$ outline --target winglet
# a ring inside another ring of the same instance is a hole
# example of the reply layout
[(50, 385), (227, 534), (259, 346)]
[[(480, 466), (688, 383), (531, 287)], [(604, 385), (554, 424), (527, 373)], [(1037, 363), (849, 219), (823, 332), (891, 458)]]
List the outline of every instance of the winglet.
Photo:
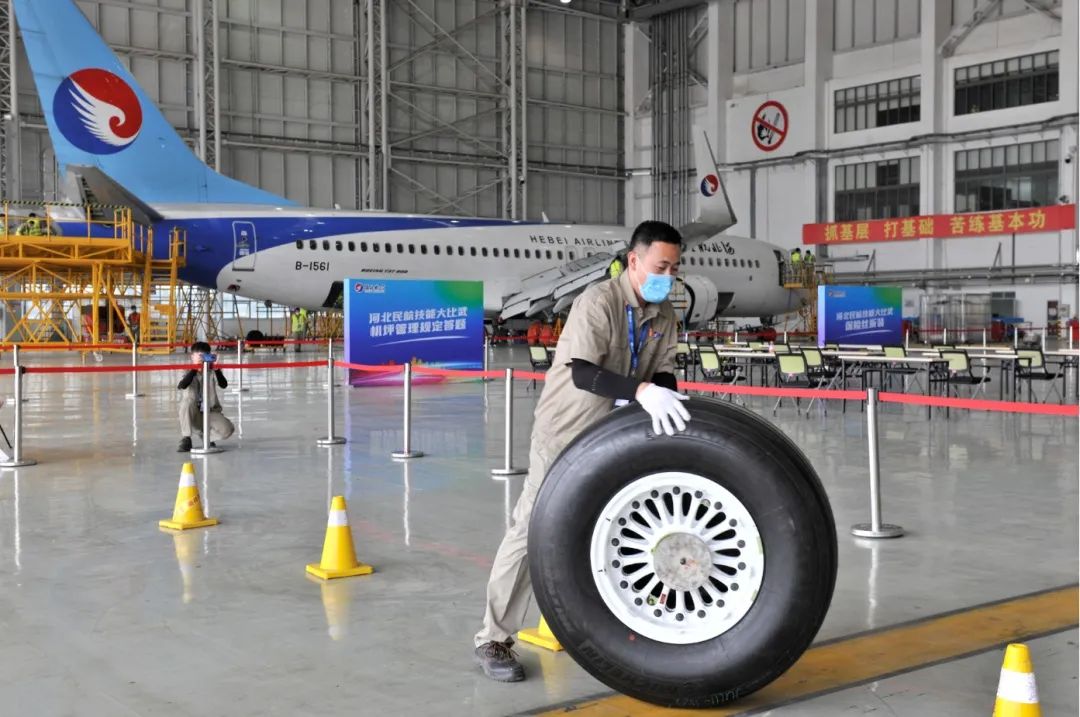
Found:
[(723, 231), (736, 223), (735, 214), (705, 133), (702, 128), (694, 125), (693, 132), (699, 212), (695, 221), (679, 228), (687, 245), (697, 243)]

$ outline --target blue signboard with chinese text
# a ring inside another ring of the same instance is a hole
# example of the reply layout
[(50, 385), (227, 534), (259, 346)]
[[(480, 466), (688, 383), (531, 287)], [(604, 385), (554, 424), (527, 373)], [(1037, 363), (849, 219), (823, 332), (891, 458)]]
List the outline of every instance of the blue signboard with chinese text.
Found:
[[(345, 360), (350, 363), (369, 365), (403, 364), (407, 362), (436, 368), (466, 370), (482, 369), (483, 360), (483, 283), (474, 281), (445, 281), (397, 279), (371, 280), (351, 279), (347, 281), (345, 304)], [(357, 385), (400, 383), (400, 375), (379, 374), (350, 370), (350, 384)], [(440, 377), (414, 375), (414, 382), (438, 381)]]
[(902, 289), (898, 287), (818, 285), (818, 344), (837, 343), (873, 345), (899, 345), (903, 344), (902, 323)]

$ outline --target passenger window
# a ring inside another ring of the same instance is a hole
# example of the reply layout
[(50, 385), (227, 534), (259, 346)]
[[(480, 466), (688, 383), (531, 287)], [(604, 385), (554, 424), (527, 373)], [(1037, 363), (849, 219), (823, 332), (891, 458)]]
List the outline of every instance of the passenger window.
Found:
[(397, 244), (396, 248), (398, 253), (404, 253), (404, 248), (402, 244)]
[(481, 250), (481, 252), (483, 257), (487, 257), (488, 255), (488, 249), (484, 246)]
[(739, 259), (740, 267), (741, 267), (745, 268), (746, 264), (745, 260), (743, 259)]
[(726, 267), (730, 265), (729, 261), (730, 260), (725, 258), (724, 261), (724, 266)]
[(457, 247), (458, 255), (460, 256), (464, 256), (465, 254), (465, 250), (463, 246), (459, 246)]
[(712, 257), (708, 257), (708, 265), (710, 266), (714, 266), (714, 258)]
[(570, 251), (568, 254), (569, 260), (572, 261), (575, 259), (575, 255), (574, 252)]
[(527, 259), (531, 258), (530, 251), (529, 249), (525, 249), (524, 252), (524, 257)]
[(477, 251), (476, 247), (470, 247), (470, 255), (473, 257), (477, 256)]
[(372, 246), (374, 254), (375, 253), (379, 253), (380, 249), (380, 245), (374, 242)]
[(562, 261), (564, 257), (563, 253), (561, 250), (557, 250), (557, 260)]
[(755, 268), (760, 268), (760, 260), (755, 260)]
[(452, 256), (454, 252), (453, 246), (447, 244), (446, 249), (446, 255), (448, 256)]
[(323, 249), (328, 251), (330, 248), (330, 244), (329, 240), (323, 239), (322, 244)]
[(335, 250), (338, 251), (342, 251), (343, 249), (343, 243), (339, 240), (338, 239), (335, 243)]
[(355, 244), (353, 241), (349, 241), (348, 244), (348, 249), (351, 253), (355, 251)]
[(420, 253), (424, 255), (428, 254), (427, 253), (427, 246), (425, 245), (420, 245)]
[(552, 252), (549, 248), (547, 251), (546, 249), (546, 258), (549, 260), (553, 259), (552, 258)]
[(360, 246), (361, 250), (361, 252), (365, 252), (365, 254), (368, 250), (368, 248), (366, 242), (361, 242)]
[(441, 250), (439, 245), (433, 245), (433, 251), (435, 255), (440, 255)]
[(296, 240), (295, 244), (297, 249), (303, 249), (303, 241), (301, 240)]
[(410, 254), (415, 254), (415, 245), (411, 244), (408, 245), (408, 250)]
[[(392, 248), (390, 243), (384, 243), (384, 249), (385, 253), (390, 253), (392, 252)], [(400, 250), (401, 246), (399, 244), (399, 252)]]
[(520, 250), (516, 248), (513, 250), (514, 258), (521, 258)]
[(316, 240), (312, 239), (313, 240), (309, 240), (309, 249), (314, 250), (317, 248), (317, 244)]
[(507, 247), (503, 249), (503, 254), (504, 258), (510, 258), (510, 251)]

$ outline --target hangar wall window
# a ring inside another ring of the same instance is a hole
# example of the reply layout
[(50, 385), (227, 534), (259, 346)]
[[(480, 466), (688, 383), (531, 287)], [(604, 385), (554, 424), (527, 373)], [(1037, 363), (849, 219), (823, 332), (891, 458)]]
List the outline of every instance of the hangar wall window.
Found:
[(784, 65), (802, 61), (805, 54), (805, 22), (806, 0), (735, 0), (733, 54), (735, 71), (740, 72)]
[(955, 212), (971, 212), (1054, 205), (1057, 201), (1059, 145), (1057, 140), (1043, 141), (960, 151), (955, 153)]
[(1052, 51), (969, 66), (956, 69), (954, 75), (954, 115), (961, 115), (1055, 101), (1059, 100), (1059, 51)]
[(919, 214), (920, 164), (918, 156), (881, 161), (837, 166), (835, 170), (835, 198), (834, 221), (845, 221), (914, 216)]
[(921, 81), (919, 76), (913, 76), (837, 90), (834, 94), (834, 132), (839, 133), (919, 121), (921, 106)]
[(920, 31), (922, 3), (909, 0), (835, 0), (834, 9), (833, 49), (839, 51), (917, 37)]

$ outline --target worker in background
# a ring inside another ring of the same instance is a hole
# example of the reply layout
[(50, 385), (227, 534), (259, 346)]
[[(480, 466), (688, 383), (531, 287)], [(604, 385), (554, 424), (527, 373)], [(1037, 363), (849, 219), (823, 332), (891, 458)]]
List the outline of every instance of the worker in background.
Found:
[(624, 255), (620, 254), (616, 254), (608, 269), (609, 279), (617, 279), (623, 271), (626, 265), (626, 260)]
[(564, 327), (536, 409), (531, 440), (529, 471), (513, 514), (513, 525), (507, 530), (494, 560), (488, 584), (483, 627), (475, 636), (475, 658), (488, 678), (512, 683), (524, 679), (524, 670), (511, 650), (512, 638), (522, 624), (530, 601), (531, 586), (526, 549), (530, 516), (538, 490), (552, 462), (573, 439), (617, 405), (635, 401), (651, 416), (653, 432), (671, 435), (684, 429), (690, 417), (682, 403), (687, 397), (678, 393), (674, 371), (678, 326), (674, 309), (668, 299), (681, 260), (682, 238), (677, 230), (663, 222), (645, 221), (634, 230), (629, 247), (627, 269), (615, 280), (590, 285), (575, 301)]
[[(202, 383), (202, 367), (205, 359), (212, 362), (216, 359), (208, 343), (202, 341), (193, 343), (190, 349), (191, 358), (195, 367), (186, 372), (178, 385), (178, 390), (183, 391), (179, 411), (179, 418), (182, 437), (178, 448), (178, 452), (189, 452), (192, 447), (192, 430), (201, 435), (203, 426)], [(211, 384), (209, 388), (209, 407), (210, 446), (214, 447), (217, 441), (229, 438), (234, 430), (234, 425), (223, 414), (215, 386)], [(214, 368), (213, 372), (218, 387), (224, 389), (229, 384), (221, 370)]]
[(306, 329), (306, 313), (299, 308), (294, 308), (292, 312), (291, 321), (291, 338), (295, 341), (294, 348), (294, 352), (300, 352), (302, 346), (299, 342), (303, 339)]
[(138, 310), (137, 306), (133, 305), (131, 308), (127, 318), (127, 322), (135, 341), (138, 341), (140, 337), (139, 332), (139, 327), (141, 320), (141, 315)]
[(815, 258), (813, 252), (808, 250), (804, 253), (803, 258), (804, 271), (806, 278), (806, 283), (810, 283), (813, 277), (815, 266)]
[(36, 213), (32, 212), (28, 216), (27, 220), (20, 225), (16, 231), (16, 235), (21, 236), (45, 236), (45, 227), (43, 222)]

